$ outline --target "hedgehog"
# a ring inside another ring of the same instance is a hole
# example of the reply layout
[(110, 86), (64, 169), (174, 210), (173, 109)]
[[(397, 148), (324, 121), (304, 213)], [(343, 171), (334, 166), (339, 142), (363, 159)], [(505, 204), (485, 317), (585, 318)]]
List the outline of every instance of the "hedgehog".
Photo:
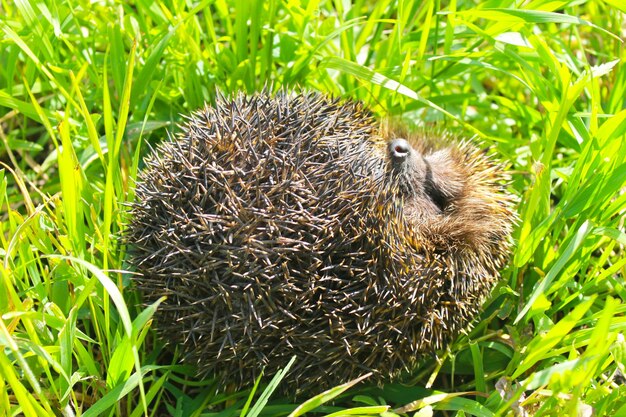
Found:
[(181, 352), (183, 363), (194, 365), (199, 377), (214, 377), (224, 385), (242, 387), (253, 383), (263, 370), (266, 377), (276, 374), (293, 357), (297, 358), (282, 384), (293, 392), (319, 391), (371, 372), (371, 381), (381, 383), (397, 379), (403, 372), (414, 368), (419, 359), (445, 347), (472, 323), (506, 263), (512, 245), (511, 232), (516, 219), (512, 195), (506, 190), (508, 178), (502, 166), (470, 143), (421, 133), (412, 135), (378, 120), (359, 102), (336, 99), (317, 93), (281, 91), (273, 95), (264, 92), (249, 96), (219, 97), (214, 107), (206, 106), (187, 117), (180, 127), (180, 133), (157, 146), (139, 174), (126, 237), (131, 248), (129, 262), (138, 273), (135, 281), (147, 304), (165, 297), (154, 318), (161, 338)]

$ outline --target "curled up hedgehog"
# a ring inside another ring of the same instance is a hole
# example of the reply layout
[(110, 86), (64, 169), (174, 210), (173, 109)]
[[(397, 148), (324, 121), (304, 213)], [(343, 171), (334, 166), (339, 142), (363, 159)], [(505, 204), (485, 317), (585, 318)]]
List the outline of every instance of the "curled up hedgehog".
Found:
[(266, 377), (275, 373), (295, 355), (297, 359), (283, 383), (290, 391), (328, 388), (372, 371), (374, 382), (390, 380), (415, 365), (420, 356), (446, 346), (476, 315), (496, 281), (511, 249), (511, 228), (516, 218), (502, 168), (467, 142), (406, 137), (385, 128), (357, 103), (337, 100), (313, 93), (291, 94), (284, 92), (271, 96), (265, 93), (222, 100), (190, 115), (178, 136), (161, 144), (147, 160), (145, 169), (140, 173), (127, 238), (132, 247), (130, 263), (139, 271), (138, 286), (148, 304), (166, 295), (156, 314), (156, 326), (165, 340), (182, 350), (184, 363), (196, 365), (200, 376), (216, 376), (223, 384), (250, 385), (264, 367)]

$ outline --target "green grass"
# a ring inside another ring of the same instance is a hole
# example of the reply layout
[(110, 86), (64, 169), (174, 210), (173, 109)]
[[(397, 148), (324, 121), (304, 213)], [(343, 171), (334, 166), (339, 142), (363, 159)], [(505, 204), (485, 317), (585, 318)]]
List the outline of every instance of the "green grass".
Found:
[[(0, 341), (0, 415), (175, 416), (244, 417), (298, 415), (313, 411), (327, 415), (472, 415), (481, 416), (510, 415), (523, 409), (531, 415), (582, 415), (592, 409), (596, 416), (626, 416), (626, 353), (625, 220), (626, 206), (626, 52), (626, 7), (621, 0), (455, 0), (299, 1), (151, 0), (93, 2), (82, 0), (1, 0), (0, 9)], [(308, 401), (268, 396), (280, 381), (263, 379), (240, 392), (231, 392), (209, 380), (201, 381), (165, 353), (149, 325), (157, 304), (142, 310), (126, 269), (124, 245), (118, 240), (127, 219), (127, 202), (134, 199), (132, 184), (148, 147), (175, 131), (181, 115), (213, 101), (217, 92), (256, 91), (266, 86), (316, 90), (361, 100), (381, 116), (400, 119), (410, 127), (435, 126), (468, 135), (511, 165), (513, 191), (520, 196), (516, 252), (479, 321), (435, 361), (427, 360), (406, 379), (408, 384), (343, 386)]]

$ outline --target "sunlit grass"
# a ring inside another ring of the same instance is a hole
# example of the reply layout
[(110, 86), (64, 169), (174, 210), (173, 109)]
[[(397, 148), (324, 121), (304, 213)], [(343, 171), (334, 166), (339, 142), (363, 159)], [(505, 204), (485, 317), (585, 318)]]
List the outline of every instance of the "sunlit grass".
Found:
[[(228, 417), (298, 415), (314, 409), (321, 414), (347, 415), (440, 414), (490, 416), (525, 411), (532, 415), (576, 415), (592, 409), (596, 417), (626, 414), (625, 292), (626, 128), (625, 6), (619, 1), (410, 0), (281, 2), (208, 0), (196, 2), (139, 0), (134, 2), (40, 1), (0, 1), (0, 346), (0, 415), (159, 415)], [(473, 329), (406, 377), (407, 385), (368, 386), (366, 381), (350, 387), (343, 386), (307, 401), (270, 395), (281, 381), (263, 378), (239, 393), (195, 377), (192, 370), (178, 364), (176, 354), (164, 352), (150, 325), (156, 306), (141, 306), (125, 262), (126, 249), (120, 237), (127, 219), (127, 202), (134, 198), (133, 183), (144, 155), (182, 120), (180, 116), (213, 101), (217, 92), (256, 91), (266, 87), (316, 90), (361, 100), (382, 117), (396, 118), (411, 127), (444, 129), (467, 136), (511, 164), (512, 188), (519, 196), (520, 223), (516, 233), (517, 246), (509, 268)]]

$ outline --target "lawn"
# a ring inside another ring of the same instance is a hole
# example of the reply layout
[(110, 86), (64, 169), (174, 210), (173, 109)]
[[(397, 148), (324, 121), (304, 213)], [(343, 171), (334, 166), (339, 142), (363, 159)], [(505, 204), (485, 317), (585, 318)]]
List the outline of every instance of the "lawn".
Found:
[[(0, 349), (0, 416), (156, 416), (261, 417), (311, 414), (339, 416), (541, 416), (626, 416), (626, 286), (626, 231), (626, 6), (622, 0), (380, 0), (376, 1), (182, 0), (91, 1), (81, 0), (1, 0), (0, 5)], [(279, 394), (280, 377), (260, 379), (239, 392), (210, 379), (201, 379), (157, 338), (151, 322), (158, 305), (144, 306), (133, 283), (123, 236), (134, 194), (134, 181), (150, 149), (177, 129), (183, 115), (215, 101), (217, 94), (253, 93), (264, 88), (316, 91), (361, 101), (379, 117), (415, 129), (446, 131), (468, 139), (506, 163), (512, 177), (510, 189), (519, 199), (514, 255), (479, 317), (450, 347), (426, 358), (400, 382), (374, 386), (365, 379), (308, 399)]]

